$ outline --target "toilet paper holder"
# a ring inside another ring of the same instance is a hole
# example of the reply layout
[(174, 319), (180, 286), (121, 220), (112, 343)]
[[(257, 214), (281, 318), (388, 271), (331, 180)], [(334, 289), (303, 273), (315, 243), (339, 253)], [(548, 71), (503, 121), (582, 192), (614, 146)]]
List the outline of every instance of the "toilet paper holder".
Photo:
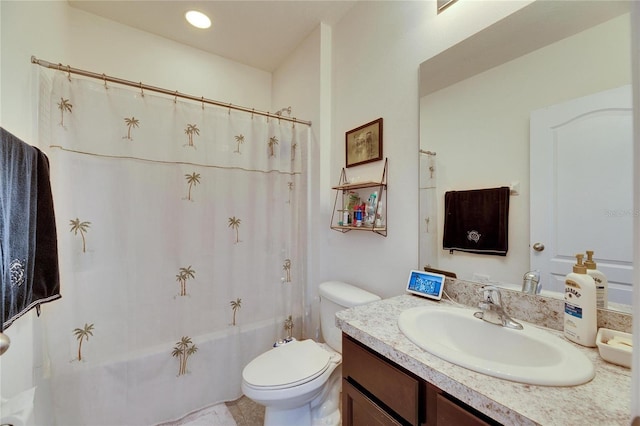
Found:
[[(10, 345), (10, 338), (5, 334), (1, 332), (0, 333), (0, 356), (6, 352)], [(5, 425), (0, 425), (0, 426), (4, 426)]]

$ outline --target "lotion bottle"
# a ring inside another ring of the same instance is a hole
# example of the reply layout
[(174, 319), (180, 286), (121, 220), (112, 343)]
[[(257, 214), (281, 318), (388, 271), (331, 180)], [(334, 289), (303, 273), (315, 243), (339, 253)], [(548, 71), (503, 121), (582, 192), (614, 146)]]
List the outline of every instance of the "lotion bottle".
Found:
[(587, 273), (587, 269), (583, 262), (584, 254), (576, 254), (577, 263), (573, 267), (573, 272), (567, 275), (565, 281), (565, 292), (564, 333), (566, 338), (583, 346), (592, 347), (596, 347), (597, 321), (596, 296), (596, 287), (594, 279)]
[(593, 251), (588, 250), (586, 251), (587, 259), (584, 263), (587, 269), (587, 274), (591, 276), (594, 279), (596, 287), (596, 292), (597, 308), (607, 309), (608, 303), (608, 281), (605, 275), (600, 271), (596, 268), (597, 266), (595, 261), (593, 261)]

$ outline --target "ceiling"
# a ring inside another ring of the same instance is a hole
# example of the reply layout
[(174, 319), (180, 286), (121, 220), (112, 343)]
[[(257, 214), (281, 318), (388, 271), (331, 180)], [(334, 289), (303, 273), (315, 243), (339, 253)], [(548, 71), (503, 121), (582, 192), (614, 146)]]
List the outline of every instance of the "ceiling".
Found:
[[(182, 43), (228, 59), (270, 72), (274, 71), (295, 49), (301, 42), (315, 30), (320, 22), (334, 24), (354, 5), (356, 0), (319, 1), (315, 0), (276, 1), (268, 0), (220, 0), (196, 1), (184, 0), (162, 1), (148, 0), (126, 1), (92, 0), (68, 0), (72, 7), (151, 33)], [(204, 30), (191, 27), (184, 18), (185, 12), (192, 9), (198, 10), (207, 14), (212, 20), (211, 28)]]
[[(452, 47), (425, 61), (420, 67), (420, 97), (424, 96), (509, 61), (619, 16), (630, 11), (631, 3), (626, 1), (535, 1)], [(463, 62), (465, 66), (459, 66)]]

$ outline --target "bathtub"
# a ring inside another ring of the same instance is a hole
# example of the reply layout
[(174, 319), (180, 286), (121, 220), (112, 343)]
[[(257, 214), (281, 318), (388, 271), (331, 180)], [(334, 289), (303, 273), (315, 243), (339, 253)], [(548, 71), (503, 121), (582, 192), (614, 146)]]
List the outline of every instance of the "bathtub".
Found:
[[(194, 411), (222, 402), (234, 400), (241, 396), (241, 376), (244, 366), (259, 354), (271, 348), (275, 340), (282, 337), (282, 321), (268, 320), (252, 324), (235, 326), (209, 334), (191, 337), (199, 350), (188, 359), (186, 374), (179, 375), (179, 359), (171, 355), (175, 341), (105, 363), (80, 365), (66, 373), (54, 374), (50, 381), (51, 402), (55, 424), (67, 426), (78, 425), (112, 426), (119, 425), (152, 425), (178, 419)], [(36, 419), (41, 424), (51, 424), (50, 419)]]

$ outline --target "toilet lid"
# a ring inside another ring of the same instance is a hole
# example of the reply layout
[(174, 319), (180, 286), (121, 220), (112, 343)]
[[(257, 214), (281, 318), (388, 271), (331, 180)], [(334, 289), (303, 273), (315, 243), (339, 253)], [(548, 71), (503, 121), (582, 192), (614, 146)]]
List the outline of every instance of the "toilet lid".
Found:
[(301, 341), (294, 341), (272, 349), (260, 355), (248, 364), (243, 371), (243, 379), (253, 387), (282, 387), (287, 385), (291, 386), (304, 383), (313, 379), (323, 373), (329, 366), (331, 354), (319, 346), (315, 341), (309, 339)]

